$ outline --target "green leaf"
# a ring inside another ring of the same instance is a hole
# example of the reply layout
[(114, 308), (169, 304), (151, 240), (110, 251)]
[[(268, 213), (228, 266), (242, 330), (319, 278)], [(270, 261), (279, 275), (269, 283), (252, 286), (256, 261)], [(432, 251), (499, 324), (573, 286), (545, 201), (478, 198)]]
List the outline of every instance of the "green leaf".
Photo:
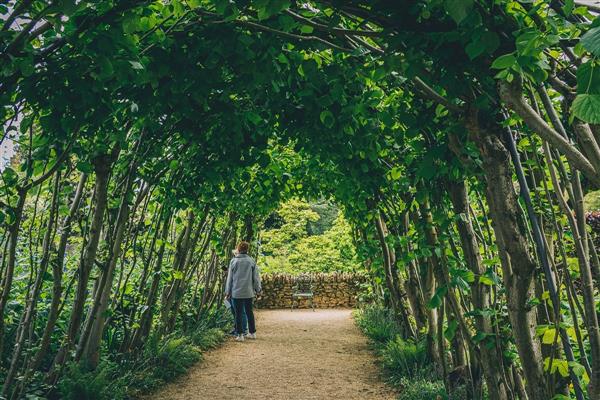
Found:
[(550, 345), (554, 343), (556, 333), (556, 329), (552, 328), (547, 328), (549, 329), (546, 329), (542, 337), (542, 343), (548, 345)]
[(567, 16), (570, 16), (572, 14), (574, 7), (574, 0), (565, 0), (563, 8), (563, 10)]
[(505, 69), (510, 67), (514, 65), (517, 61), (515, 56), (511, 53), (512, 54), (507, 54), (499, 57), (493, 62), (491, 67), (495, 69)]
[(136, 17), (130, 17), (125, 19), (124, 19), (122, 24), (124, 33), (129, 34), (135, 33), (138, 29), (139, 19)]
[(15, 185), (18, 181), (18, 175), (14, 170), (13, 168), (7, 166), (2, 173), (2, 177), (4, 181), (7, 186), (11, 186)]
[[(27, 131), (32, 125), (34, 117), (33, 115), (30, 115), (22, 119), (20, 126), (20, 132), (24, 135)], [(46, 141), (41, 144), (42, 146), (46, 144), (47, 142), (47, 137), (45, 137)], [(38, 145), (34, 139), (34, 144), (37, 148)], [(38, 138), (40, 137), (36, 137), (36, 139)]]
[(129, 61), (130, 65), (131, 63), (132, 68), (136, 70), (140, 70), (144, 69), (144, 67), (140, 62), (136, 61)]
[(600, 57), (600, 27), (591, 28), (587, 33), (582, 36), (580, 41), (584, 48), (597, 57)]
[(443, 286), (438, 288), (428, 303), (428, 308), (433, 309), (440, 307), (442, 303), (443, 298), (445, 295), (447, 291), (447, 286)]
[(335, 119), (331, 111), (327, 110), (320, 112), (320, 121), (328, 128), (332, 128), (335, 122)]
[(428, 308), (433, 309), (440, 307), (442, 303), (442, 297), (441, 297), (435, 293), (427, 304)]
[(550, 292), (548, 291), (544, 291), (541, 296), (541, 300), (546, 301), (550, 299)]
[(457, 276), (469, 283), (473, 283), (475, 280), (475, 275), (472, 271), (468, 270), (458, 269), (452, 269), (451, 271), (451, 275), (453, 276)]
[(390, 177), (391, 175), (392, 180), (398, 180), (401, 178), (402, 174), (399, 168), (398, 167), (394, 167), (390, 172)]
[(255, 125), (259, 125), (262, 121), (262, 118), (256, 113), (252, 111), (249, 111), (245, 113), (245, 115), (246, 119)]
[(173, 279), (177, 279), (178, 280), (183, 279), (183, 272), (181, 271), (173, 271), (172, 275), (173, 277)]
[(268, 18), (274, 15), (287, 8), (291, 5), (289, 0), (259, 0), (255, 2), (258, 9), (258, 15), (259, 19), (263, 20)]
[(500, 42), (498, 35), (493, 32), (485, 31), (480, 37), (478, 36), (473, 37), (470, 43), (466, 46), (465, 50), (470, 59), (472, 60), (484, 53), (490, 54), (494, 52), (498, 47)]
[(550, 362), (551, 360), (549, 356), (544, 359), (544, 370), (548, 371), (550, 369), (550, 373), (555, 374), (553, 373), (558, 372), (561, 376), (565, 377), (569, 376), (569, 363), (565, 360), (557, 359), (553, 359), (551, 369), (550, 366)]
[(380, 67), (376, 69), (375, 69), (372, 74), (372, 79), (376, 81), (378, 81), (386, 77), (387, 76), (387, 72), (385, 68), (384, 67)]
[(467, 54), (471, 60), (475, 59), (476, 57), (480, 55), (485, 51), (485, 47), (484, 43), (480, 40), (473, 40), (466, 46), (465, 50)]
[(99, 76), (100, 78), (105, 79), (111, 77), (114, 72), (114, 70), (113, 66), (111, 62), (107, 57), (103, 56), (102, 56), (98, 58)]
[(567, 363), (569, 366), (577, 376), (583, 376), (586, 372), (586, 371), (585, 367), (581, 364), (575, 361), (571, 361)]
[(571, 111), (574, 116), (586, 122), (594, 124), (600, 124), (600, 94), (578, 94), (573, 102)]
[(455, 336), (457, 329), (459, 325), (457, 321), (455, 320), (451, 320), (453, 321), (450, 321), (445, 331), (444, 332), (444, 336), (448, 341), (452, 341)]
[(32, 58), (28, 57), (23, 59), (19, 62), (19, 68), (24, 77), (28, 77), (32, 75), (35, 71), (35, 67)]
[(80, 161), (76, 164), (76, 168), (81, 172), (89, 174), (93, 172), (93, 168), (91, 164), (88, 162), (84, 161)]
[(289, 64), (289, 61), (286, 56), (282, 53), (280, 53), (277, 58), (278, 59), (280, 63), (285, 64)]
[(446, 0), (444, 3), (444, 8), (457, 24), (459, 24), (466, 18), (468, 14), (471, 10), (473, 6), (473, 0)]
[(593, 61), (589, 61), (579, 66), (577, 70), (577, 94), (600, 94), (600, 66), (597, 62)]
[(555, 361), (557, 364), (557, 370), (561, 376), (565, 378), (569, 376), (569, 370), (567, 361), (563, 360), (559, 360)]
[(307, 25), (303, 25), (300, 30), (302, 32), (300, 33), (308, 34), (312, 33), (314, 29), (312, 26)]
[(481, 277), (480, 275), (479, 281), (480, 283), (488, 286), (492, 286), (494, 285), (494, 281), (488, 276), (486, 275), (482, 275)]

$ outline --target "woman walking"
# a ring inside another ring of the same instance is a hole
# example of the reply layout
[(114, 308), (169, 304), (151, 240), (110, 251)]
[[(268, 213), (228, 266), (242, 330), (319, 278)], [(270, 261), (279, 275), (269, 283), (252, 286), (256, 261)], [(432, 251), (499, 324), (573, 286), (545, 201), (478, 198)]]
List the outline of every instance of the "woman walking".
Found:
[(249, 334), (247, 338), (256, 339), (256, 331), (255, 320), (253, 312), (253, 299), (256, 294), (260, 293), (261, 289), (260, 277), (256, 263), (254, 259), (248, 255), (249, 245), (246, 241), (241, 241), (237, 248), (238, 254), (232, 258), (229, 268), (225, 290), (226, 298), (231, 301), (235, 312), (235, 321), (236, 341), (244, 341), (242, 320), (244, 311), (248, 320)]

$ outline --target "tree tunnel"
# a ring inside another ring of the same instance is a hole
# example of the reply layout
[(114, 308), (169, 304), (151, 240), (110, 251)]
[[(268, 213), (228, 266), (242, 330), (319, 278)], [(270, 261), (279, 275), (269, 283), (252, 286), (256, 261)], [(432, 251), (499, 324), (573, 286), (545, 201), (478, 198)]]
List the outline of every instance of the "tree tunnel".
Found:
[(255, 240), (265, 219), (283, 202), (293, 198), (328, 199), (337, 203), (352, 227), (353, 245), (370, 280), (379, 287), (406, 340), (422, 341), (448, 387), (452, 370), (467, 370), (470, 398), (547, 400), (553, 398), (600, 399), (600, 333), (597, 310), (600, 270), (594, 233), (587, 224), (584, 198), (600, 185), (600, 30), (597, 5), (578, 1), (310, 1), (67, 1), (21, 0), (0, 4), (0, 118), (3, 122), (2, 142), (13, 148), (1, 172), (0, 359), (3, 397), (15, 399), (29, 393), (52, 393), (79, 362), (92, 372), (108, 361), (127, 360), (150, 343), (178, 332), (190, 332), (214, 318), (223, 295), (221, 269), (239, 238)]

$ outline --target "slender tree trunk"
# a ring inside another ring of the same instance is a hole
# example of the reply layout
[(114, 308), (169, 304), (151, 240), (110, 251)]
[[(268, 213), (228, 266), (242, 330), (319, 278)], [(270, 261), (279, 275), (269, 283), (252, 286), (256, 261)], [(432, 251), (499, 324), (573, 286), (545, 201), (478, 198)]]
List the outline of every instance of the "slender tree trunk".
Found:
[(0, 299), (0, 354), (3, 354), (4, 336), (4, 316), (6, 305), (9, 299), (10, 295), (16, 262), (16, 252), (21, 221), (27, 193), (27, 191), (20, 189), (18, 193), (18, 200), (13, 210), (14, 212), (14, 222), (9, 226), (8, 231), (9, 238), (8, 243), (8, 249), (7, 264), (3, 275)]
[(408, 317), (408, 306), (401, 292), (402, 288), (398, 278), (397, 271), (395, 271), (396, 265), (395, 255), (392, 248), (388, 244), (386, 240), (388, 236), (387, 227), (380, 211), (375, 221), (379, 240), (381, 249), (382, 249), (385, 273), (387, 286), (391, 296), (393, 308), (395, 312), (401, 319), (403, 332), (404, 337), (414, 337), (415, 335)]
[[(87, 174), (83, 173), (81, 176), (67, 217), (63, 221), (61, 229), (61, 234), (55, 262), (52, 263), (53, 288), (52, 295), (52, 300), (46, 324), (40, 342), (39, 348), (26, 370), (25, 374), (20, 385), (20, 392), (26, 387), (32, 375), (40, 366), (48, 351), (52, 335), (58, 319), (62, 293), (62, 284), (63, 268), (68, 240), (71, 234), (73, 221), (81, 203), (82, 198), (87, 180)], [(20, 393), (15, 394), (18, 397)]]
[(133, 165), (129, 170), (116, 221), (114, 230), (112, 247), (110, 251), (110, 255), (104, 271), (102, 272), (93, 303), (86, 322), (76, 353), (76, 360), (83, 359), (91, 368), (95, 369), (98, 365), (100, 354), (100, 347), (106, 319), (106, 312), (108, 308), (110, 296), (112, 292), (112, 285), (116, 267), (121, 255), (122, 245), (130, 208), (128, 200), (132, 184), (135, 168)]
[(195, 214), (191, 211), (189, 211), (186, 225), (177, 242), (177, 246), (174, 260), (173, 271), (180, 275), (172, 277), (171, 284), (165, 287), (163, 292), (161, 310), (161, 328), (164, 334), (172, 330), (171, 319), (171, 312), (176, 300), (176, 294), (179, 286), (182, 280), (185, 275), (183, 269), (191, 243), (191, 236), (195, 220)]
[[(421, 331), (427, 326), (427, 312), (422, 290), (422, 286), (419, 278), (418, 267), (416, 260), (412, 259), (407, 263), (406, 267), (408, 279), (404, 281), (405, 290), (409, 301), (411, 311), (416, 323), (417, 331)], [(402, 221), (401, 234), (405, 235), (409, 232), (410, 222), (409, 214), (408, 212), (403, 215)], [(411, 254), (412, 251), (412, 246), (410, 240), (406, 245), (406, 251)]]
[(88, 240), (79, 265), (77, 286), (66, 339), (62, 346), (57, 353), (54, 360), (52, 368), (48, 376), (48, 381), (53, 382), (58, 378), (59, 370), (67, 360), (69, 352), (74, 344), (82, 320), (84, 307), (87, 296), (87, 288), (90, 274), (96, 258), (104, 214), (107, 206), (108, 194), (108, 187), (110, 167), (110, 157), (105, 155), (99, 157), (94, 160), (95, 173), (95, 184), (93, 201), (95, 206), (90, 227)]
[(167, 211), (167, 215), (164, 220), (161, 238), (161, 242), (155, 263), (150, 287), (144, 309), (140, 317), (139, 327), (135, 332), (132, 337), (130, 349), (138, 349), (150, 333), (152, 326), (154, 312), (158, 298), (158, 294), (161, 277), (162, 266), (165, 252), (165, 248), (171, 223), (171, 216)]
[(574, 187), (575, 197), (575, 208), (580, 207), (579, 211), (574, 213), (569, 207), (562, 194), (562, 188), (555, 171), (549, 147), (546, 142), (544, 146), (544, 151), (553, 184), (556, 189), (556, 196), (563, 211), (567, 218), (568, 223), (573, 235), (582, 284), (581, 292), (582, 290), (585, 314), (583, 319), (588, 331), (588, 337), (591, 350), (591, 364), (592, 374), (587, 388), (591, 398), (600, 398), (600, 334), (599, 325), (595, 303), (593, 285), (589, 255), (587, 244), (587, 233), (584, 226), (579, 225), (576, 218), (583, 218), (580, 187)]
[[(456, 223), (466, 263), (470, 270), (478, 277), (483, 276), (485, 272), (481, 255), (469, 213), (469, 205), (466, 185), (464, 181), (448, 183), (447, 188), (453, 205), (454, 211), (457, 216)], [(500, 338), (495, 338), (492, 320), (484, 313), (480, 313), (474, 317), (477, 331), (483, 333), (487, 339), (479, 347), (484, 374), (488, 389), (490, 400), (505, 400), (509, 399), (503, 376), (503, 365), (502, 354), (497, 353), (497, 342)], [(490, 287), (481, 283), (477, 277), (471, 286), (471, 296), (474, 307), (479, 310), (489, 310)], [(488, 340), (495, 343), (487, 343)]]
[(55, 218), (57, 213), (58, 195), (60, 184), (60, 172), (57, 172), (55, 176), (54, 185), (52, 193), (52, 197), (46, 229), (44, 236), (42, 250), (42, 256), (37, 276), (27, 296), (27, 305), (17, 333), (16, 341), (9, 369), (2, 390), (2, 395), (6, 396), (12, 384), (18, 369), (20, 358), (27, 339), (29, 337), (28, 332), (30, 331), (39, 296), (43, 283), (43, 279), (49, 263), (51, 243), (51, 239), (54, 233)]
[(530, 253), (526, 231), (522, 225), (522, 215), (513, 186), (510, 156), (501, 139), (503, 135), (502, 128), (495, 125), (485, 127), (481, 124), (476, 110), (471, 110), (467, 122), (467, 127), (482, 156), (482, 165), (486, 178), (486, 194), (501, 258), (504, 282), (507, 293), (508, 312), (516, 345), (527, 382), (527, 391), (530, 400), (547, 400), (553, 396), (548, 392), (544, 375), (540, 344), (535, 335), (536, 319), (536, 311), (529, 305), (533, 295), (533, 282), (536, 266), (535, 261)]

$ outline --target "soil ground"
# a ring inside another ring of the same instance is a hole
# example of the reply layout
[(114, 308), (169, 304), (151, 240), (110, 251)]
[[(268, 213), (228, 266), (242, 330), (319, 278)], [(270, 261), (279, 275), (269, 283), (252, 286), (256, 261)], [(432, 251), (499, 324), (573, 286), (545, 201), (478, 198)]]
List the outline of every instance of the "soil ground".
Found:
[(355, 326), (351, 317), (351, 310), (330, 309), (313, 311), (307, 310), (263, 310), (256, 312), (258, 340), (247, 340), (242, 343), (230, 341), (220, 348), (205, 354), (205, 359), (185, 375), (147, 398), (151, 400), (256, 400), (319, 400), (332, 399), (361, 400), (391, 400), (395, 398), (393, 391), (383, 383), (374, 359), (368, 347), (366, 339)]

